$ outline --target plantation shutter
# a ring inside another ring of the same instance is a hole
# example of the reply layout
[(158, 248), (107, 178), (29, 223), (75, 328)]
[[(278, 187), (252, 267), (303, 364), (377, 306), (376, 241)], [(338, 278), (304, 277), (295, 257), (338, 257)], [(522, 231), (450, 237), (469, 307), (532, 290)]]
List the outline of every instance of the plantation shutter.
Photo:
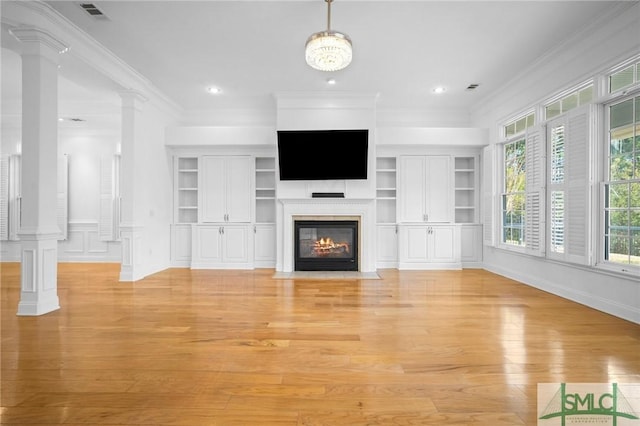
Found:
[(528, 129), (526, 133), (526, 182), (525, 191), (526, 195), (525, 206), (525, 247), (528, 254), (539, 256), (543, 256), (545, 247), (544, 242), (545, 226), (544, 213), (545, 190), (544, 183), (544, 136), (545, 134), (543, 126), (535, 126)]
[(9, 233), (9, 157), (2, 157), (0, 160), (0, 241), (7, 241)]
[(112, 159), (108, 157), (101, 159), (100, 182), (100, 198), (99, 221), (99, 236), (102, 241), (114, 241), (114, 207), (113, 184), (114, 173)]
[(59, 240), (66, 240), (68, 236), (68, 155), (66, 153), (58, 159), (57, 176), (57, 221), (60, 232)]
[(549, 179), (547, 187), (549, 196), (548, 203), (549, 209), (548, 222), (548, 238), (547, 257), (563, 260), (565, 255), (565, 222), (566, 182), (565, 178), (566, 162), (566, 124), (564, 118), (547, 122), (547, 140), (549, 145), (548, 152), (549, 163), (548, 170)]
[(483, 149), (482, 186), (482, 205), (483, 243), (487, 246), (495, 246), (495, 228), (494, 224), (496, 219), (495, 214), (495, 205), (496, 195), (494, 189), (494, 177), (495, 151), (495, 145), (489, 145)]
[(566, 166), (565, 177), (567, 190), (565, 207), (566, 217), (565, 229), (566, 255), (566, 261), (587, 265), (589, 261), (589, 252), (588, 248), (591, 207), (589, 188), (589, 157), (590, 135), (590, 106), (574, 110), (569, 113), (567, 119), (566, 150)]

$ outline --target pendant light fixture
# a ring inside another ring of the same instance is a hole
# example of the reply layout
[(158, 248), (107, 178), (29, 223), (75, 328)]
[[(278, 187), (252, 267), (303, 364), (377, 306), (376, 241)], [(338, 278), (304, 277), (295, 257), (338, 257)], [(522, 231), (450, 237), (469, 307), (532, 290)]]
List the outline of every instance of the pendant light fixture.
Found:
[(315, 69), (323, 71), (337, 71), (348, 66), (352, 59), (352, 48), (351, 39), (346, 34), (331, 30), (331, 4), (333, 0), (325, 0), (328, 8), (327, 19), (327, 30), (312, 34), (306, 41), (305, 55), (307, 64)]

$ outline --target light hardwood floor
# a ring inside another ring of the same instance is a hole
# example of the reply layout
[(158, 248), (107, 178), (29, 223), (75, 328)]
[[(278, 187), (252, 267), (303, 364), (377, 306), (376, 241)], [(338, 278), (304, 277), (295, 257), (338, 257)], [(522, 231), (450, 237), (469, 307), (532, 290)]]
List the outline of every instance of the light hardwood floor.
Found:
[(3, 263), (1, 272), (2, 322), (1, 424), (250, 425), (535, 425), (537, 421), (537, 384), (550, 382), (611, 383), (640, 383), (640, 326), (481, 270), (445, 271), (413, 271), (379, 270), (380, 280), (273, 279), (274, 270), (238, 271), (167, 270), (135, 283), (118, 283), (118, 264), (59, 264), (58, 290), (61, 310), (38, 317), (17, 317), (16, 312), (19, 297), (19, 264)]

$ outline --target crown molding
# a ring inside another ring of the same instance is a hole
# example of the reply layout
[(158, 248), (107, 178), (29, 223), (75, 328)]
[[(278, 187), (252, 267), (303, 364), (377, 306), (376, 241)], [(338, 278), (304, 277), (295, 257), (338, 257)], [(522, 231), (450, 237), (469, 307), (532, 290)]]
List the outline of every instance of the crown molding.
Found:
[(2, 3), (2, 23), (12, 27), (31, 27), (47, 33), (52, 37), (64, 41), (69, 48), (67, 54), (77, 60), (81, 61), (120, 87), (122, 91), (134, 91), (140, 93), (154, 103), (157, 107), (175, 117), (179, 117), (183, 109), (155, 86), (145, 77), (97, 41), (50, 6), (40, 0), (33, 1), (7, 1)]

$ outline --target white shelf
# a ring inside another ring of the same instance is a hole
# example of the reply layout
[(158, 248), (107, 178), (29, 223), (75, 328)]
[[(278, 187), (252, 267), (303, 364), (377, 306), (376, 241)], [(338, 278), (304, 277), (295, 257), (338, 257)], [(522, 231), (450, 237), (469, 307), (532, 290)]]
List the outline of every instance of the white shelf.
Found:
[(478, 202), (477, 185), (477, 158), (473, 156), (457, 157), (454, 160), (454, 192), (455, 204), (454, 211), (456, 223), (473, 223), (477, 222), (477, 206)]
[(181, 224), (197, 223), (198, 219), (198, 157), (178, 157), (174, 160), (176, 173), (174, 177), (175, 184), (174, 205), (175, 203), (174, 223)]
[(275, 223), (276, 209), (276, 178), (275, 157), (255, 157), (255, 178), (256, 182), (255, 193), (255, 222), (261, 224), (271, 224)]
[(376, 160), (376, 197), (377, 219), (377, 224), (396, 224), (396, 218), (397, 174), (396, 157), (378, 157)]

